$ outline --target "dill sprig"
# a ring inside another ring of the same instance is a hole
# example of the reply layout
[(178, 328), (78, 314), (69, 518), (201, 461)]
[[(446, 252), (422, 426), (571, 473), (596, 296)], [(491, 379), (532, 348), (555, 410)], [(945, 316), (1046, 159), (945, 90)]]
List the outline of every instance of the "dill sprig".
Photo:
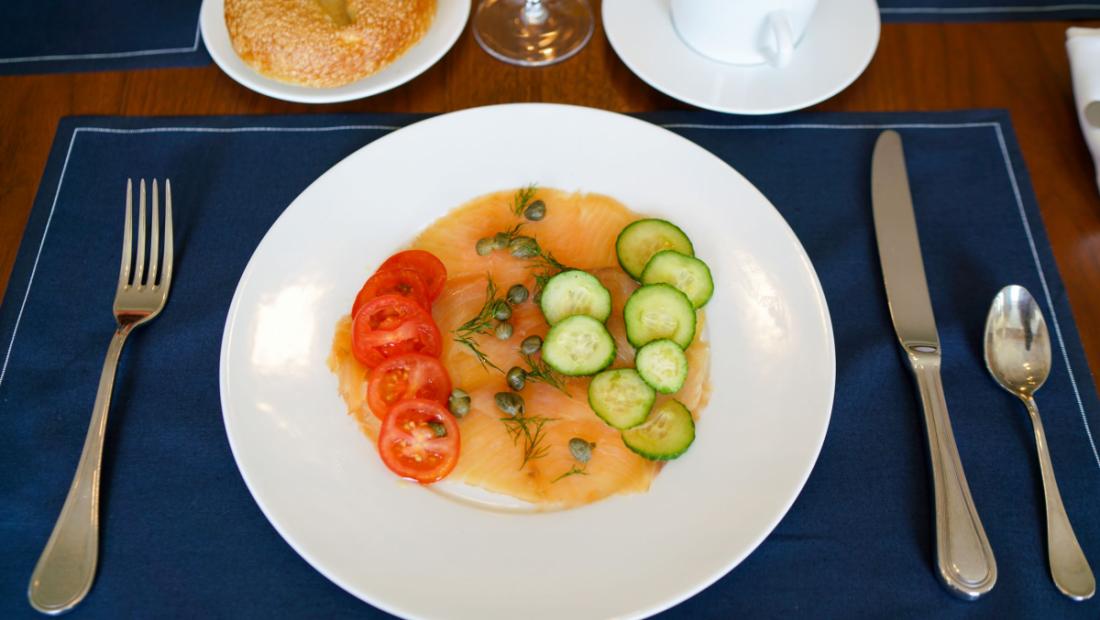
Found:
[(525, 372), (525, 379), (528, 381), (541, 382), (561, 391), (567, 396), (572, 396), (565, 385), (563, 376), (556, 372), (540, 358), (524, 353), (523, 358), (529, 367)]
[(480, 348), (475, 339), (478, 334), (492, 334), (495, 321), (494, 313), (500, 303), (505, 303), (502, 298), (498, 300), (496, 286), (492, 278), (488, 276), (486, 290), (486, 301), (476, 316), (452, 331), (454, 341), (464, 345), (472, 351), (483, 367), (491, 367), (500, 372), (504, 371), (494, 364)]
[(535, 281), (533, 292), (536, 300), (549, 279), (560, 272), (572, 269), (553, 257), (552, 253), (544, 249), (535, 238), (526, 236), (520, 234), (524, 223), (518, 223), (509, 229), (496, 234), (491, 238), (496, 239), (497, 246), (501, 248), (508, 248), (512, 256), (521, 260), (529, 261), (527, 266), (533, 273)]
[(513, 197), (511, 209), (516, 216), (522, 216), (525, 210), (537, 191), (537, 185), (532, 183), (516, 191)]
[(588, 475), (586, 470), (596, 444), (579, 437), (574, 437), (569, 440), (569, 450), (576, 461), (580, 463), (580, 468), (575, 464), (567, 471), (551, 481), (551, 484), (573, 475)]
[(557, 418), (549, 418), (541, 416), (529, 416), (522, 414), (510, 417), (500, 417), (515, 446), (523, 439), (523, 458), (519, 470), (524, 467), (531, 461), (546, 456), (549, 450), (548, 446), (544, 445), (545, 437), (545, 425), (551, 422), (557, 421)]
[(509, 242), (517, 237), (524, 224), (525, 223), (521, 222), (516, 224), (511, 228), (504, 232)]
[(456, 336), (453, 340), (469, 348), (478, 360), (482, 367), (489, 367), (500, 372), (504, 371), (490, 360), (486, 354), (480, 348), (472, 336)]
[(561, 271), (565, 271), (571, 269), (571, 268), (558, 261), (549, 251), (541, 251), (538, 258), (544, 263), (547, 268), (554, 269)]
[(481, 333), (490, 333), (493, 318), (493, 314), (498, 300), (496, 299), (497, 288), (491, 276), (487, 278), (486, 292), (485, 294), (486, 300), (478, 314), (454, 330), (455, 334), (466, 333), (474, 334)]
[(528, 267), (535, 271), (534, 276), (535, 282), (532, 293), (534, 299), (537, 300), (541, 298), (541, 293), (548, 281), (554, 276), (562, 272), (571, 269), (555, 259), (551, 253), (544, 250), (539, 245), (539, 251), (537, 255), (532, 258), (532, 262)]
[[(532, 237), (519, 235), (524, 223), (520, 222), (509, 229), (485, 239), (484, 244), (492, 238), (494, 249), (507, 249), (514, 257), (531, 261), (529, 266), (534, 272), (535, 282), (534, 293), (536, 300), (548, 280), (556, 274), (569, 269), (546, 250)], [(537, 184), (532, 183), (517, 190), (513, 196), (511, 209), (517, 217), (524, 215), (527, 207), (531, 205), (537, 190)]]
[[(538, 246), (538, 253), (528, 259), (532, 262), (528, 265), (528, 268), (544, 273), (550, 273), (551, 276), (571, 268), (558, 261), (551, 253)], [(541, 274), (536, 274), (536, 277)]]
[(587, 465), (579, 468), (575, 465), (572, 465), (570, 469), (551, 481), (551, 484), (555, 483), (565, 478), (575, 475), (588, 475), (587, 470), (586, 472)]

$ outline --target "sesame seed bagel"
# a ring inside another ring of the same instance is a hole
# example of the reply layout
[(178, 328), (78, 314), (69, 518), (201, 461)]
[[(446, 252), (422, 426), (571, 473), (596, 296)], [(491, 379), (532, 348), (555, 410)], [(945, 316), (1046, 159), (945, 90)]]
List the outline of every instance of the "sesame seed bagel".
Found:
[(420, 39), (427, 30), (435, 14), (436, 0), (225, 0), (225, 20), (233, 46), (243, 61), (265, 76), (283, 82), (314, 87), (332, 87), (347, 84), (379, 71), (392, 62)]

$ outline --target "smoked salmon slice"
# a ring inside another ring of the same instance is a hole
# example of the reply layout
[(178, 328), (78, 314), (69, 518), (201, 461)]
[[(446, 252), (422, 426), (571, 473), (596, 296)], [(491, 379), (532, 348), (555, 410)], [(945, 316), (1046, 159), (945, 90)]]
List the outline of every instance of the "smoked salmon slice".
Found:
[[(591, 272), (611, 293), (612, 311), (606, 325), (617, 346), (613, 368), (632, 367), (634, 352), (626, 338), (623, 316), (623, 304), (639, 285), (618, 266), (614, 243), (621, 229), (642, 217), (608, 196), (539, 188), (534, 197), (546, 203), (546, 219), (531, 223), (512, 211), (513, 189), (478, 197), (431, 224), (409, 247), (434, 253), (447, 267), (448, 279), (431, 312), (445, 340), (440, 358), (455, 385), (471, 395), (470, 412), (459, 420), (462, 442), (461, 457), (450, 479), (547, 507), (575, 507), (620, 493), (645, 492), (662, 465), (642, 458), (623, 445), (619, 432), (594, 415), (587, 402), (588, 377), (563, 379), (562, 389), (530, 379), (520, 394), (525, 401), (525, 415), (518, 421), (502, 412), (494, 402), (495, 393), (509, 391), (503, 373), (513, 366), (527, 367), (518, 345), (530, 335), (545, 336), (548, 327), (537, 304), (531, 299), (513, 307), (511, 336), (502, 340), (491, 331), (469, 335), (466, 343), (455, 340), (456, 333), (486, 306), (490, 280), (499, 299), (512, 285), (521, 284), (534, 292), (537, 277), (548, 265), (538, 259), (515, 258), (504, 248), (479, 256), (476, 242), (504, 231), (534, 237), (540, 248), (565, 265)], [(367, 372), (350, 352), (350, 317), (343, 317), (337, 326), (328, 364), (337, 377), (342, 398), (369, 438), (376, 439), (379, 423), (366, 402)], [(686, 351), (690, 371), (682, 389), (672, 397), (682, 402), (697, 419), (709, 396), (709, 345), (699, 336)], [(588, 464), (577, 463), (569, 448), (569, 440), (577, 437), (595, 445)], [(490, 363), (482, 362), (469, 345), (471, 341)], [(705, 316), (700, 311), (698, 327), (702, 333)]]

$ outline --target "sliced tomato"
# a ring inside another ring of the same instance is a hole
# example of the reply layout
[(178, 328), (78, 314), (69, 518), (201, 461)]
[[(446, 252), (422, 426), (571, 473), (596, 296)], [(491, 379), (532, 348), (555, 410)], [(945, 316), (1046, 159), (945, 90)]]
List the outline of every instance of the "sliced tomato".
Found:
[(380, 270), (369, 278), (358, 293), (352, 308), (352, 317), (355, 317), (358, 311), (366, 302), (383, 295), (397, 295), (409, 298), (426, 310), (430, 312), (430, 299), (426, 285), (417, 272), (411, 269), (398, 268), (394, 269)]
[(378, 450), (386, 466), (399, 476), (412, 479), (425, 484), (435, 482), (447, 476), (454, 468), (459, 456), (460, 448), (459, 428), (454, 418), (441, 404), (431, 400), (414, 399), (402, 401), (393, 406), (383, 422), (378, 439)]
[(441, 363), (437, 358), (417, 353), (411, 353), (387, 359), (371, 371), (368, 387), (368, 403), (373, 413), (380, 419), (385, 419), (386, 414), (394, 404), (401, 400), (414, 399), (430, 400), (445, 405), (451, 392), (451, 383), (448, 374)]
[(395, 254), (385, 261), (379, 268), (379, 272), (390, 269), (410, 269), (419, 274), (426, 287), (429, 300), (434, 301), (442, 291), (447, 278), (446, 267), (439, 258), (429, 252), (421, 250), (407, 250)]
[(431, 356), (438, 356), (441, 350), (442, 340), (439, 330), (428, 312), (409, 298), (396, 295), (382, 295), (367, 302), (360, 308), (353, 319), (352, 332), (352, 352), (356, 359), (369, 368), (374, 368), (387, 359), (409, 353), (419, 353)]

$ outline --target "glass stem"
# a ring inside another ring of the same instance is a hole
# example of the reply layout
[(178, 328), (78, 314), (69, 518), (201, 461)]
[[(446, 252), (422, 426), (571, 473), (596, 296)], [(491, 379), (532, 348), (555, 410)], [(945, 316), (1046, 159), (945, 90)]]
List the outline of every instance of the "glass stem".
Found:
[(531, 24), (541, 24), (548, 18), (548, 11), (542, 4), (541, 0), (526, 0), (526, 4), (524, 8), (523, 15), (524, 21)]

